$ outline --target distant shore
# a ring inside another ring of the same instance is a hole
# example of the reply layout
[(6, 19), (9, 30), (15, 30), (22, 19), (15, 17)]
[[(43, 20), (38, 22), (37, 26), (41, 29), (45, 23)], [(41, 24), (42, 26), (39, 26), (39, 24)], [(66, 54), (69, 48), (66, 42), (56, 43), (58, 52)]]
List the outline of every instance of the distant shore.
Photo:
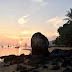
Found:
[(52, 47), (48, 48), (49, 52), (51, 52), (55, 49), (57, 49), (68, 50), (72, 49), (72, 47), (60, 47), (56, 46), (58, 47)]

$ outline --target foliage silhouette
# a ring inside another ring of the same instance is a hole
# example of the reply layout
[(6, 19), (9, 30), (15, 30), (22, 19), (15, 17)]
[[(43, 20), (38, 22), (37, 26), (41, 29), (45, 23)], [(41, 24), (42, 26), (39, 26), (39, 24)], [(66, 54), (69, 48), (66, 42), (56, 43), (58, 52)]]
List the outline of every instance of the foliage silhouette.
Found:
[(68, 46), (72, 46), (72, 10), (71, 8), (69, 12), (68, 10), (68, 13), (66, 15), (68, 18), (63, 19), (68, 21), (62, 26), (64, 27), (59, 27), (57, 31), (58, 31), (59, 35), (59, 37), (57, 37), (55, 41), (53, 43), (57, 45), (61, 45), (59, 46), (63, 45)]

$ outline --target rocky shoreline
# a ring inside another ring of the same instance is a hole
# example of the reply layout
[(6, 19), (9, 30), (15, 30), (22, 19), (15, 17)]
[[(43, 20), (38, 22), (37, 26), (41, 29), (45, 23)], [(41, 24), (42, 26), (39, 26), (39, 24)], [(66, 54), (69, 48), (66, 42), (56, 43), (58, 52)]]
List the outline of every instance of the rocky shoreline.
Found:
[(38, 55), (26, 55), (22, 54), (19, 56), (12, 55), (6, 56), (4, 56), (0, 57), (2, 59), (4, 59), (4, 62), (0, 63), (0, 72), (72, 72), (72, 50), (68, 50), (54, 49), (48, 56)]

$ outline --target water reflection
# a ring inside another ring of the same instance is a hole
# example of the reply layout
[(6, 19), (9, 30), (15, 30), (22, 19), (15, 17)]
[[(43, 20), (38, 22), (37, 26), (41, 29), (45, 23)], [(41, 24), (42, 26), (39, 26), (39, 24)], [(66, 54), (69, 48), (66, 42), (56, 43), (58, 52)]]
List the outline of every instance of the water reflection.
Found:
[[(12, 55), (11, 54), (14, 54), (14, 55), (20, 55), (20, 54), (24, 54), (27, 55), (30, 54), (31, 52), (30, 50), (32, 49), (30, 47), (27, 47), (26, 49), (28, 50), (24, 50), (25, 49), (25, 47), (19, 47), (19, 48), (16, 48), (14, 46), (9, 47), (5, 46), (3, 48), (0, 46), (0, 56)], [(30, 50), (29, 50), (30, 49)]]
[[(29, 55), (31, 52), (31, 48), (29, 47), (23, 47), (15, 48), (15, 46), (7, 47), (9, 46), (3, 46), (3, 49), (2, 46), (0, 46), (0, 56), (4, 56), (11, 55), (11, 54), (18, 55), (22, 54)], [(51, 47), (53, 48), (48, 48), (49, 52), (51, 52), (55, 49), (60, 49), (67, 50), (72, 49), (72, 47), (68, 48), (70, 47), (64, 47), (66, 48), (62, 47)]]
[(19, 47), (19, 55), (21, 52), (21, 47)]

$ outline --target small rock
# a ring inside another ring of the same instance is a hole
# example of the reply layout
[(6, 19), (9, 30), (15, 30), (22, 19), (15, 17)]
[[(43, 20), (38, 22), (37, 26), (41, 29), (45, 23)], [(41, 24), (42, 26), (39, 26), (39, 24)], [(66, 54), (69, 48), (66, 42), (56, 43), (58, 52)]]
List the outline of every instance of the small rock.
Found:
[(58, 62), (56, 61), (52, 61), (51, 65), (58, 65)]
[(24, 69), (21, 69), (20, 72), (30, 72)]
[(70, 66), (71, 63), (72, 62), (67, 59), (64, 59), (64, 61), (61, 66), (61, 67), (65, 67)]
[(72, 72), (72, 69), (68, 68), (67, 68), (62, 72)]
[(26, 55), (22, 54), (21, 53), (20, 57), (24, 57)]
[(11, 60), (10, 65), (13, 65), (13, 62)]
[(27, 68), (20, 65), (17, 65), (16, 71), (22, 71), (26, 69)]
[(52, 67), (51, 70), (59, 70), (60, 69), (59, 65), (56, 65)]
[(30, 71), (33, 72), (40, 72), (36, 70), (32, 70), (34, 71)]
[(8, 67), (10, 65), (3, 65), (3, 67)]
[(48, 68), (48, 66), (43, 66), (43, 68)]

